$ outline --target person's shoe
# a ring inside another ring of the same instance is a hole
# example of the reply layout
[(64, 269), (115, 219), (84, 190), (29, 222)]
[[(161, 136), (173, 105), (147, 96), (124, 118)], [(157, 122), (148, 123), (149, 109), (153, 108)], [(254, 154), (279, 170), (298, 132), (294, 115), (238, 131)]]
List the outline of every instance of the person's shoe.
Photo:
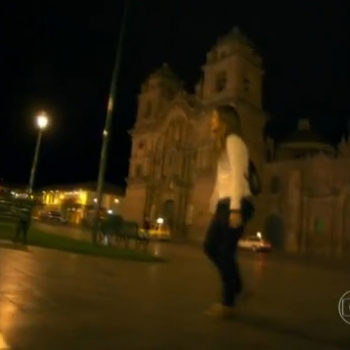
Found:
[(213, 305), (204, 313), (207, 315), (212, 317), (221, 318), (228, 318), (233, 317), (236, 313), (236, 311), (234, 307), (226, 306), (222, 304), (218, 303), (217, 303)]

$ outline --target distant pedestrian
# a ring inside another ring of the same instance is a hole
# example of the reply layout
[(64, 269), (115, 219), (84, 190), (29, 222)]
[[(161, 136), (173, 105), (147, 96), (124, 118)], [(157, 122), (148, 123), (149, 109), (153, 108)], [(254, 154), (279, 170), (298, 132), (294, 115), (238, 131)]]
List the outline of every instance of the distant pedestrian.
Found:
[(144, 250), (147, 250), (148, 248), (150, 237), (151, 222), (150, 221), (148, 217), (145, 217), (143, 221), (142, 228), (142, 229), (140, 232), (138, 229), (138, 233), (137, 238)]
[(206, 313), (213, 316), (224, 317), (229, 316), (233, 313), (237, 295), (242, 292), (242, 282), (238, 267), (236, 254), (238, 242), (243, 234), (246, 222), (252, 215), (253, 207), (249, 199), (251, 195), (247, 178), (249, 165), (249, 156), (247, 147), (241, 136), (239, 117), (235, 109), (230, 106), (219, 106), (211, 112), (211, 130), (215, 137), (216, 146), (218, 153), (218, 159), (216, 181), (210, 204), (210, 212), (213, 216), (206, 235), (204, 246), (205, 253), (218, 269), (222, 284), (222, 298), (221, 302), (213, 305)]
[(28, 231), (30, 227), (31, 219), (32, 212), (30, 203), (27, 205), (20, 209), (20, 211), (15, 233), (14, 242), (17, 242), (21, 240), (24, 245), (27, 244), (27, 237)]
[(147, 237), (149, 237), (149, 232), (151, 228), (151, 224), (149, 219), (146, 217), (144, 220), (143, 224), (143, 228), (145, 237), (149, 238)]
[(99, 240), (102, 245), (109, 245), (108, 225), (108, 221), (106, 217), (104, 216), (102, 212), (99, 213), (98, 222), (98, 232)]

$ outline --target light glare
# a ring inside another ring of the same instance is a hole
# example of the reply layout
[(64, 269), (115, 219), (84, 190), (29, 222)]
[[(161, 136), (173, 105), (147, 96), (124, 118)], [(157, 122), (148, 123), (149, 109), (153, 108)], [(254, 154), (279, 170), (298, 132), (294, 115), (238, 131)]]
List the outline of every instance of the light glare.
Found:
[(37, 122), (37, 126), (42, 130), (46, 128), (48, 124), (48, 119), (46, 115), (44, 114), (42, 114), (38, 116), (36, 120)]
[(159, 223), (160, 225), (164, 223), (164, 219), (160, 217), (159, 218), (158, 217), (156, 221), (158, 225)]

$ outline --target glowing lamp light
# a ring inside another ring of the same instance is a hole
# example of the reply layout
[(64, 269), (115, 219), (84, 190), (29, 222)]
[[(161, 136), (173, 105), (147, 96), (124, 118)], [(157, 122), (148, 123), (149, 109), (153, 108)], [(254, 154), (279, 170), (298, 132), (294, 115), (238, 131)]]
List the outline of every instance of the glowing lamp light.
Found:
[(108, 212), (107, 210), (108, 214), (112, 215), (114, 213), (113, 210), (108, 210)]
[(80, 191), (79, 194), (79, 198), (80, 204), (85, 205), (87, 204), (87, 198), (88, 200), (87, 192), (83, 191)]
[(114, 198), (114, 203), (118, 204), (120, 202), (118, 198), (116, 198), (115, 200)]
[(257, 234), (256, 234), (259, 239), (263, 238), (262, 237), (262, 236), (261, 232), (257, 232)]
[(48, 123), (48, 117), (44, 114), (39, 115), (36, 119), (37, 126), (38, 126), (40, 130), (44, 130), (47, 127)]
[(3, 334), (1, 332), (0, 335), (0, 348), (1, 350), (10, 349), (4, 338)]
[(158, 224), (162, 225), (164, 223), (164, 219), (160, 217), (159, 218), (158, 217), (156, 221), (157, 223)]
[(0, 331), (0, 350), (3, 350), (10, 349), (9, 345), (6, 342), (4, 337), (2, 333)]

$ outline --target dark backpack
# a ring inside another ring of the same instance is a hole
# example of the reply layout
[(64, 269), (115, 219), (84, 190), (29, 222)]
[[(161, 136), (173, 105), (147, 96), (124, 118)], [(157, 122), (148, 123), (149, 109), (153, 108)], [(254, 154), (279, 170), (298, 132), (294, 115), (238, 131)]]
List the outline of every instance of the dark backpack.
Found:
[(256, 167), (252, 160), (249, 160), (248, 173), (246, 176), (247, 179), (249, 184), (251, 194), (255, 196), (256, 196), (261, 193), (262, 188), (261, 183), (260, 177), (259, 175)]

